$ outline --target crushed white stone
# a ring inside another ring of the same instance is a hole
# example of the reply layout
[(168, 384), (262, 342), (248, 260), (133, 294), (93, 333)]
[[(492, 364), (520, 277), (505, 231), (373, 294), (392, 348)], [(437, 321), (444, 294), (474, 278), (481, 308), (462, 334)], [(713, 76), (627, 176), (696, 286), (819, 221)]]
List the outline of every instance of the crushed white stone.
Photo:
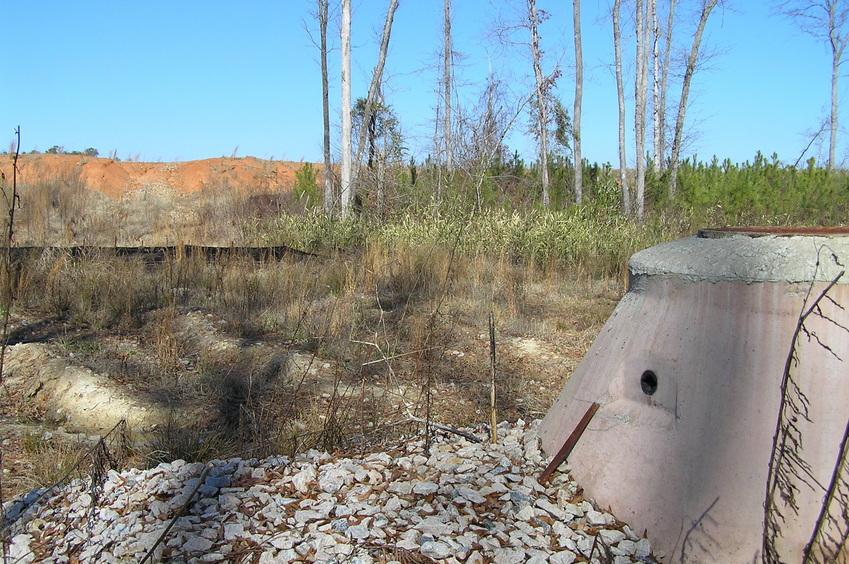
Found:
[(260, 562), (377, 563), (411, 560), (410, 551), (421, 561), (451, 564), (501, 563), (570, 564), (575, 561), (654, 562), (649, 539), (638, 538), (629, 527), (579, 497), (579, 486), (566, 474), (556, 474), (547, 485), (536, 481), (546, 463), (538, 446), (537, 423), (498, 424), (499, 444), (475, 443), (453, 435), (434, 439), (427, 453), (424, 439), (410, 439), (393, 450), (352, 458), (335, 457), (314, 450), (293, 459), (281, 456), (264, 459), (215, 460), (185, 515), (175, 518), (197, 484), (205, 465), (177, 460), (151, 469), (110, 472), (94, 505), (87, 482), (78, 480), (37, 500), (39, 491), (4, 505), (8, 526), (6, 556), (19, 563), (40, 562), (61, 564), (77, 561), (111, 563), (141, 561), (173, 520), (175, 524), (156, 548), (153, 561), (213, 562), (242, 560), (251, 556)]

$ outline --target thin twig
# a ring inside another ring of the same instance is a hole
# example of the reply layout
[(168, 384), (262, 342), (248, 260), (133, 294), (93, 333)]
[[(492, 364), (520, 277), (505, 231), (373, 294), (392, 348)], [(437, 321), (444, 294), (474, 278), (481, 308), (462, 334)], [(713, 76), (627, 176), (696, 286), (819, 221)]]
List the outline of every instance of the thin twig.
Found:
[(204, 482), (207, 475), (214, 465), (212, 463), (208, 463), (204, 468), (200, 475), (198, 480), (179, 512), (174, 516), (164, 531), (149, 550), (139, 564), (143, 564), (151, 558), (155, 550), (162, 541), (163, 541), (177, 521), (187, 510), (200, 487)]
[(780, 562), (776, 542), (780, 534), (780, 524), (785, 518), (776, 500), (776, 491), (793, 512), (798, 512), (795, 495), (799, 488), (791, 478), (797, 477), (810, 486), (812, 482), (824, 489), (813, 477), (810, 466), (802, 457), (802, 432), (800, 426), (803, 420), (810, 421), (807, 397), (792, 376), (793, 368), (799, 364), (797, 344), (802, 333), (808, 334), (805, 323), (812, 314), (821, 315), (819, 307), (826, 295), (838, 282), (846, 271), (842, 269), (813, 301), (809, 302), (816, 276), (812, 279), (808, 294), (803, 304), (792, 336), (790, 350), (787, 356), (780, 386), (781, 396), (769, 463), (764, 505), (763, 558), (766, 563)]
[[(813, 562), (813, 551), (817, 546), (817, 539), (823, 536), (825, 528), (830, 519), (829, 511), (837, 495), (838, 489), (843, 479), (841, 475), (849, 459), (849, 420), (847, 420), (838, 455), (827, 492), (811, 538), (805, 548), (802, 563)], [(844, 544), (849, 533), (849, 524), (843, 522), (844, 530), (841, 540)], [(830, 554), (823, 554), (828, 558), (836, 558), (840, 552), (840, 545)], [(825, 547), (820, 546), (821, 551), (825, 552)], [(844, 506), (843, 511), (847, 511)]]
[(478, 443), (482, 442), (480, 438), (474, 435), (452, 427), (435, 422), (429, 418), (421, 418), (414, 415), (406, 401), (404, 400), (399, 381), (389, 361), (378, 344), (364, 341), (351, 341), (361, 344), (373, 347), (381, 356), (381, 360), (386, 363), (390, 376), (399, 390), (398, 394), (404, 407), (404, 409), (409, 420), (418, 423), (462, 436), (470, 441)]
[[(9, 208), (9, 227), (5, 244), (4, 262), (3, 267), (6, 287), (4, 288), (6, 303), (2, 304), (3, 309), (2, 336), (2, 342), (0, 342), (0, 381), (8, 396), (9, 392), (6, 386), (4, 369), (6, 349), (8, 342), (8, 333), (10, 313), (14, 299), (14, 291), (11, 272), (12, 254), (12, 240), (13, 236), (15, 208), (17, 200), (17, 181), (18, 161), (20, 150), (20, 125), (15, 129), (16, 147), (13, 159), (12, 184), (12, 196), (10, 202), (4, 188), (3, 193)], [(0, 481), (0, 515), (4, 524), (6, 523), (6, 515), (2, 485)], [(7, 535), (3, 534), (0, 540), (5, 562), (7, 550)], [(0, 451), (0, 471), (3, 465), (2, 451)]]

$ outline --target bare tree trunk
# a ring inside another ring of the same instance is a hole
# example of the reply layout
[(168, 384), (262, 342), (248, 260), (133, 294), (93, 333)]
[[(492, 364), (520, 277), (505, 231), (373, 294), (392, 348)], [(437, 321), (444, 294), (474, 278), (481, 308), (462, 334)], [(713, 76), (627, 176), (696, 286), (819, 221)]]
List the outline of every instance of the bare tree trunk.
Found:
[(618, 104), (619, 140), (619, 175), (622, 192), (624, 213), (629, 217), (632, 213), (630, 191), (628, 186), (627, 175), (626, 144), (626, 112), (622, 66), (621, 41), (620, 14), (621, 0), (615, 0), (613, 8), (613, 23), (615, 58), (615, 70), (617, 86)]
[[(433, 147), (437, 153), (441, 152), (443, 139), (440, 129), (442, 121), (441, 112), (441, 102), (437, 102), (435, 119), (434, 123), (433, 140)], [(437, 180), (435, 197), (432, 199), (437, 203), (441, 201), (443, 183), (444, 181), (443, 176), (443, 168), (438, 160), (431, 166), (435, 166), (436, 180)]]
[(443, 70), (444, 116), (443, 132), (445, 152), (445, 166), (449, 182), (453, 175), (453, 157), (451, 115), (452, 103), (452, 82), (453, 58), (451, 34), (450, 0), (444, 0), (444, 49)]
[(844, 3), (838, 11), (839, 0), (829, 0), (828, 5), (829, 16), (828, 29), (829, 42), (832, 52), (831, 102), (830, 135), (828, 165), (828, 170), (833, 170), (836, 166), (836, 147), (838, 128), (838, 89), (839, 69), (849, 37), (844, 29), (849, 15), (849, 8)]
[(679, 102), (670, 160), (669, 191), (670, 200), (674, 199), (676, 187), (685, 116), (691, 81), (698, 61), (700, 44), (708, 18), (712, 10), (719, 0), (705, 0), (700, 19), (693, 41), (690, 53), (688, 57), (682, 84), (681, 96)]
[(660, 104), (660, 84), (662, 71), (659, 67), (660, 57), (659, 47), (660, 31), (658, 20), (658, 11), (656, 5), (652, 1), (651, 17), (652, 23), (651, 27), (652, 57), (651, 76), (652, 74), (652, 104), (653, 126), (653, 157), (651, 165), (651, 171), (658, 171), (661, 166), (662, 154), (659, 152), (662, 144), (661, 139), (663, 135), (661, 123), (662, 123), (662, 108)]
[(377, 191), (376, 198), (377, 214), (378, 220), (382, 221), (385, 214), (385, 180), (386, 158), (384, 151), (380, 151), (377, 161), (376, 179)]
[(581, 131), (582, 96), (583, 82), (583, 68), (580, 11), (580, 0), (573, 0), (574, 41), (575, 45), (575, 94), (573, 116), (573, 126), (572, 130), (574, 159), (574, 184), (576, 204), (581, 205), (583, 196), (582, 181)]
[(648, 35), (647, 8), (642, 0), (636, 0), (636, 38), (635, 93), (635, 139), (636, 161), (636, 177), (635, 181), (636, 193), (636, 216), (638, 221), (642, 222), (644, 217), (645, 193), (645, 142), (647, 107), (648, 50), (647, 43)]
[(668, 87), (668, 80), (672, 49), (672, 43), (674, 19), (674, 13), (678, 0), (669, 0), (667, 23), (665, 34), (664, 59), (661, 71), (660, 92), (659, 106), (661, 111), (659, 124), (660, 134), (659, 138), (660, 144), (658, 152), (663, 162), (660, 163), (660, 169), (664, 169), (667, 167), (666, 132), (666, 111)]
[(352, 203), (354, 199), (354, 189), (352, 175), (352, 150), (351, 139), (352, 129), (351, 106), (351, 68), (350, 45), (351, 17), (351, 0), (342, 0), (341, 29), (341, 65), (340, 69), (341, 89), (341, 115), (342, 119), (341, 128), (341, 214), (343, 218), (347, 217), (350, 213)]
[(832, 62), (831, 93), (831, 107), (830, 130), (828, 165), (828, 170), (834, 170), (836, 161), (836, 144), (838, 128), (838, 84), (840, 57), (836, 54), (834, 54)]
[(550, 203), (549, 194), (548, 161), (547, 132), (548, 126), (546, 93), (547, 89), (541, 68), (538, 29), (539, 19), (535, 0), (528, 0), (528, 10), (529, 26), (531, 34), (531, 47), (533, 62), (533, 67), (536, 80), (536, 98), (538, 115), (539, 139), (539, 153), (541, 173), (542, 193), (542, 203), (544, 207), (549, 207)]
[(324, 170), (324, 211), (326, 215), (331, 216), (334, 210), (334, 199), (331, 169), (331, 149), (329, 103), (329, 88), (327, 54), (328, 50), (327, 43), (327, 29), (329, 6), (329, 0), (317, 0), (317, 7), (320, 35), (320, 49), (322, 84), (323, 128), (323, 148)]
[[(367, 96), (363, 113), (363, 117), (358, 136), (357, 153), (354, 166), (359, 167), (362, 160), (363, 153), (369, 125), (371, 121), (374, 105), (378, 98), (382, 81), (383, 71), (387, 54), (394, 14), (398, 5), (398, 0), (390, 0), (390, 4), (386, 16), (379, 53), (378, 60), (373, 71), (372, 78)], [(353, 185), (356, 186), (356, 178), (357, 174), (355, 169), (353, 176)]]

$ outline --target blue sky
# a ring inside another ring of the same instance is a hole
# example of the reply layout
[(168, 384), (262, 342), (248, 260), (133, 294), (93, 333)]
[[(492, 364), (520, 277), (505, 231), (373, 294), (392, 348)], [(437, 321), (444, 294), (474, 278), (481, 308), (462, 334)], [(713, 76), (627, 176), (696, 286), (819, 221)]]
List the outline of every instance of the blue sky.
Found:
[[(322, 131), (318, 53), (304, 27), (315, 27), (311, 20), (312, 0), (223, 2), (147, 1), (41, 2), (8, 2), (4, 10), (4, 70), (0, 94), (0, 124), (7, 132), (4, 147), (20, 124), (24, 151), (62, 145), (68, 150), (98, 149), (102, 156), (116, 150), (119, 157), (153, 161), (189, 160), (232, 155), (291, 160), (320, 160)], [(830, 54), (825, 45), (797, 31), (790, 22), (771, 14), (768, 2), (751, 1), (713, 12), (704, 44), (721, 52), (694, 80), (687, 126), (698, 134), (686, 152), (707, 160), (713, 155), (737, 162), (751, 160), (757, 150), (793, 163), (809, 141), (804, 132), (819, 127), (829, 104)], [(412, 154), (420, 160), (428, 154), (436, 96), (436, 64), (441, 42), (441, 2), (437, 0), (399, 0), (386, 71), (386, 101), (396, 109)], [(582, 0), (585, 73), (582, 152), (589, 161), (617, 163), (617, 112), (609, 0)], [(453, 29), (460, 65), (456, 73), (459, 103), (473, 104), (491, 67), (515, 93), (529, 92), (531, 69), (526, 47), (500, 48), (487, 33), (496, 13), (507, 3), (484, 0), (455, 0)], [(560, 99), (571, 112), (573, 85), (571, 2), (537, 0), (552, 17), (540, 28), (547, 72), (559, 61), (564, 71), (558, 85)], [(365, 95), (377, 49), (376, 45), (388, 0), (353, 0), (354, 97)], [(533, 142), (523, 134), (529, 119), (522, 117), (508, 143), (530, 160), (534, 158)], [(338, 114), (338, 50), (331, 53), (333, 120)], [(839, 145), (838, 158), (846, 156), (847, 144)], [(689, 37), (679, 37), (689, 50)]]

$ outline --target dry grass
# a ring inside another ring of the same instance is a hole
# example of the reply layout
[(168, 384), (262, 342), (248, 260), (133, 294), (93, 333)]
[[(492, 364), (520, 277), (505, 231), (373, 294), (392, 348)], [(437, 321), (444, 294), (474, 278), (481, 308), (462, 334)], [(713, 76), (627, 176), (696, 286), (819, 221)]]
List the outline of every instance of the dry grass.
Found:
[[(31, 251), (17, 263), (14, 278), (15, 320), (28, 319), (12, 330), (12, 342), (50, 342), (54, 352), (108, 377), (165, 417), (161, 426), (136, 435), (145, 442), (148, 463), (176, 458), (191, 460), (297, 452), (306, 448), (362, 448), (413, 429), (409, 414), (459, 426), (487, 422), (489, 394), (488, 314), (494, 312), (498, 335), (499, 419), (542, 417), (625, 289), (607, 274), (621, 268), (605, 261), (599, 278), (581, 271), (580, 262), (558, 258), (563, 241), (536, 242), (516, 217), (496, 215), (470, 223), (468, 219), (411, 219), (385, 224), (362, 222), (331, 224), (316, 216), (289, 217), (271, 222), (255, 216), (247, 201), (229, 199), (213, 189), (194, 196), (198, 218), (191, 233), (174, 227), (175, 217), (159, 215), (161, 238), (186, 242), (199, 233), (219, 240), (223, 229), (258, 242), (295, 246), (318, 254), (260, 261), (234, 251), (213, 259), (180, 253), (157, 264), (100, 251), (77, 255), (61, 250)], [(150, 193), (130, 216), (152, 220), (163, 203)], [(546, 238), (570, 229), (553, 217), (534, 226)], [(52, 241), (54, 217), (27, 219), (29, 225), (45, 225), (42, 241)], [(584, 250), (581, 262), (595, 251)]]
[[(467, 256), (430, 246), (370, 247), (358, 253), (260, 262), (236, 255), (210, 262), (194, 257), (177, 257), (153, 266), (137, 260), (96, 255), (75, 257), (62, 253), (31, 256), (20, 264), (22, 282), (17, 291), (20, 314), (45, 321), (41, 336), (12, 332), (21, 341), (43, 338), (96, 371), (113, 375), (163, 409), (178, 409), (187, 420), (166, 425), (167, 434), (209, 434), (208, 442), (230, 444), (213, 436), (224, 433), (246, 448), (267, 452), (314, 446), (332, 448), (404, 421), (407, 407), (419, 417), (425, 412), (425, 388), (431, 388), (430, 416), (455, 425), (482, 422), (477, 412), (486, 405), (487, 343), (481, 340), (489, 311), (494, 311), (503, 348), (504, 396), (525, 400), (505, 402), (502, 418), (539, 416), (545, 402), (527, 396), (525, 380), (555, 380), (550, 389), (559, 388), (565, 373), (534, 375), (531, 371), (552, 372), (543, 359), (512, 359), (514, 338), (543, 340), (551, 350), (564, 350), (575, 357), (581, 354), (623, 290), (614, 283), (580, 281), (555, 269), (518, 264), (503, 257)], [(179, 453), (189, 450), (183, 445), (166, 448), (167, 438), (161, 436), (156, 451)], [(53, 338), (59, 325), (63, 326), (61, 340)]]

